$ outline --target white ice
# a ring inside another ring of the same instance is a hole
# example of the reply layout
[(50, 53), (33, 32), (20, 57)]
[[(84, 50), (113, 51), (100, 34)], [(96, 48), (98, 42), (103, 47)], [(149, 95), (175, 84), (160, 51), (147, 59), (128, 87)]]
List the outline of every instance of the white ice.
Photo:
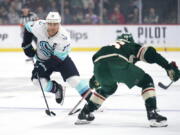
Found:
[[(52, 75), (52, 79), (54, 79), (66, 86), (66, 95), (63, 107), (57, 104), (55, 104), (54, 95), (47, 93), (46, 94), (49, 105), (52, 111), (56, 113), (56, 117), (50, 117), (46, 115), (44, 111), (46, 107), (40, 90), (35, 88), (30, 81), (31, 73), (33, 66), (31, 62), (25, 62), (26, 58), (23, 53), (0, 53), (0, 135), (57, 135), (55, 134), (64, 135), (130, 135), (134, 134), (141, 135), (180, 135), (180, 81), (173, 83), (171, 87), (167, 90), (163, 90), (156, 85), (160, 81), (167, 85), (170, 81), (165, 72), (162, 68), (155, 65), (146, 64), (142, 62), (137, 64), (153, 77), (156, 87), (158, 107), (161, 111), (160, 113), (168, 117), (168, 127), (164, 128), (150, 128), (147, 119), (143, 100), (141, 96), (141, 88), (135, 87), (130, 90), (123, 84), (119, 84), (119, 88), (115, 94), (107, 99), (99, 112), (95, 112), (96, 120), (89, 125), (84, 125), (78, 126), (73, 124), (77, 118), (77, 114), (72, 116), (67, 115), (70, 110), (80, 99), (80, 97), (77, 92), (62, 81), (60, 74), (56, 73)], [(74, 61), (83, 79), (88, 79), (92, 76), (93, 68), (91, 58), (94, 52), (72, 52), (70, 55)], [(180, 67), (180, 52), (161, 52), (162, 55), (166, 57), (170, 61), (175, 60)], [(80, 105), (82, 107), (85, 102)]]

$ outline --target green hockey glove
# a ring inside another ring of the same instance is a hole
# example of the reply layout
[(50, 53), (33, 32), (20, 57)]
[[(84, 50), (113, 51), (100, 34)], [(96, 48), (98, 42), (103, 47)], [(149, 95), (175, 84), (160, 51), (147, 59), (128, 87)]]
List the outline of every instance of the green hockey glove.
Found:
[(169, 77), (172, 81), (177, 81), (180, 77), (180, 72), (175, 62), (173, 60), (169, 65), (169, 66), (166, 70)]

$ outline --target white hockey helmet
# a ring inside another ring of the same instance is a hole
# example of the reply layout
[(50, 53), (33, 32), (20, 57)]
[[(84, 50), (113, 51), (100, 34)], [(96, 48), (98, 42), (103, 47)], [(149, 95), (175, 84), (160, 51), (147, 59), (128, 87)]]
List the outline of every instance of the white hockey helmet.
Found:
[(61, 17), (59, 13), (57, 12), (49, 12), (46, 18), (46, 22), (49, 23), (61, 23)]

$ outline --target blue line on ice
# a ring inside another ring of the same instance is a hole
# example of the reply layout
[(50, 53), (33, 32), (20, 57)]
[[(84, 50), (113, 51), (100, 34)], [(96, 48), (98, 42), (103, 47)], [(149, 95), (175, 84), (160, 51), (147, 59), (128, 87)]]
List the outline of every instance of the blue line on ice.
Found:
[[(38, 108), (34, 107), (0, 107), (0, 110), (43, 110), (47, 108), (42, 108), (36, 107)], [(120, 108), (107, 108), (103, 109), (102, 107), (102, 110), (111, 111), (127, 111), (132, 112), (130, 111), (134, 112), (132, 111), (138, 111), (136, 112), (141, 111), (145, 111), (145, 109), (134, 109)], [(161, 111), (172, 112), (180, 112), (180, 109), (161, 109)], [(49, 108), (52, 110), (67, 111), (71, 109), (72, 108)]]

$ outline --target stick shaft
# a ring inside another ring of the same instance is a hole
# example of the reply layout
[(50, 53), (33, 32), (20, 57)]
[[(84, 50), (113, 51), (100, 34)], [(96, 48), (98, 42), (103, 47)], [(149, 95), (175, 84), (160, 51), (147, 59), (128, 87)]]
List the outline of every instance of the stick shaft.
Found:
[[(43, 96), (48, 112), (49, 110), (50, 116), (51, 114), (51, 113), (47, 100), (42, 86), (39, 75), (37, 75), (37, 79), (39, 83), (41, 91), (42, 91)], [(33, 65), (34, 63), (34, 59), (32, 59)]]
[(37, 76), (38, 81), (42, 92), (45, 103), (48, 110), (50, 113), (50, 110), (46, 97), (43, 89), (42, 86), (40, 79), (40, 78), (41, 77)]
[(68, 114), (68, 115), (72, 115), (73, 113), (80, 104), (91, 92), (91, 90), (88, 90), (88, 91), (78, 102), (71, 110)]

